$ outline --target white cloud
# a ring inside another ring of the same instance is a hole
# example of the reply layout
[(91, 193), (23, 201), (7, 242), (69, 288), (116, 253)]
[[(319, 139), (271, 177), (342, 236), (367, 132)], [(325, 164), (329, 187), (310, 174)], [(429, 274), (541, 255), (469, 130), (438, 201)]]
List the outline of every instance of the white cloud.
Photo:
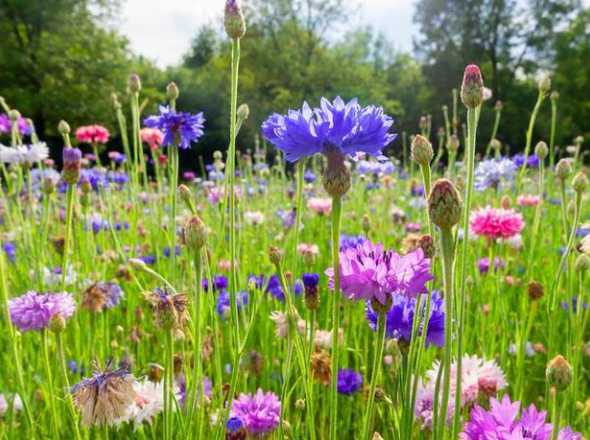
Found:
[[(177, 63), (190, 46), (190, 40), (201, 25), (209, 23), (219, 23), (223, 12), (224, 0), (128, 0), (124, 3), (120, 30), (129, 38), (133, 50), (155, 61), (160, 67)], [(369, 24), (386, 35), (393, 43), (395, 48), (403, 50), (411, 50), (411, 35), (413, 31), (412, 17), (414, 0), (358, 0), (358, 14), (354, 14), (352, 25), (356, 26)]]

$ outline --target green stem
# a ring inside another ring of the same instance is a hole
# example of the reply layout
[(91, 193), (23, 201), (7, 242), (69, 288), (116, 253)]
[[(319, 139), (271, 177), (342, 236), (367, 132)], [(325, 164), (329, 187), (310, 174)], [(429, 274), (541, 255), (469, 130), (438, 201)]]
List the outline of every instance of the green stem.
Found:
[(67, 402), (68, 409), (71, 417), (76, 439), (80, 440), (82, 438), (80, 432), (78, 422), (78, 417), (74, 405), (70, 391), (70, 383), (69, 381), (66, 363), (62, 335), (58, 333), (56, 336), (58, 350), (61, 370), (64, 384), (66, 388), (66, 394), (65, 398)]
[(539, 91), (537, 99), (532, 113), (530, 118), (528, 127), (526, 135), (526, 142), (524, 154), (524, 163), (518, 176), (517, 185), (517, 193), (520, 188), (521, 182), (525, 172), (526, 172), (528, 159), (530, 152), (532, 141), (533, 132), (536, 120), (537, 115), (542, 104), (544, 100), (545, 96), (544, 92)]
[(64, 238), (64, 243), (62, 263), (61, 286), (61, 290), (64, 291), (65, 289), (70, 245), (72, 229), (73, 207), (76, 188), (75, 184), (68, 184), (67, 192), (66, 219), (66, 226)]
[(42, 331), (43, 357), (46, 378), (47, 380), (48, 394), (44, 400), (46, 401), (49, 407), (51, 419), (51, 427), (54, 438), (60, 438), (58, 428), (59, 425), (56, 408), (55, 407), (56, 397), (55, 393), (52, 373), (52, 369), (49, 356), (49, 351), (48, 330), (46, 329)]
[(550, 166), (552, 170), (555, 163), (555, 137), (556, 133), (557, 111), (557, 102), (555, 99), (551, 99), (551, 119), (550, 142), (549, 148), (550, 160)]
[(338, 438), (337, 432), (338, 420), (338, 404), (337, 381), (338, 364), (339, 348), (338, 341), (340, 305), (340, 261), (339, 257), (340, 247), (340, 230), (341, 220), (342, 202), (340, 197), (333, 197), (332, 202), (332, 232), (331, 236), (332, 248), (332, 261), (334, 285), (332, 307), (332, 352), (331, 367), (332, 375), (330, 395), (330, 412), (331, 416), (330, 431), (330, 438), (334, 440)]
[[(365, 413), (362, 439), (368, 439), (369, 437), (372, 424), (373, 408), (375, 397), (376, 384), (379, 376), (385, 342), (385, 313), (379, 312), (378, 315), (378, 329), (377, 350), (375, 351), (368, 399), (366, 413)], [(333, 377), (337, 373), (333, 371)]]

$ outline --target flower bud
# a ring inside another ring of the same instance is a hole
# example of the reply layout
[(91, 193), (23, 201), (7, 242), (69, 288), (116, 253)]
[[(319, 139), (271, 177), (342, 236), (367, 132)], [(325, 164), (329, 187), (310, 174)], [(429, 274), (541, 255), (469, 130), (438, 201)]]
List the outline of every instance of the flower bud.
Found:
[(559, 92), (555, 91), (553, 91), (550, 95), (550, 99), (553, 101), (557, 101), (559, 98), (560, 97)]
[(558, 178), (563, 181), (571, 174), (572, 170), (572, 168), (569, 160), (565, 159), (561, 159), (557, 164), (555, 169), (555, 173)]
[(178, 87), (175, 82), (171, 82), (167, 85), (166, 89), (166, 93), (168, 100), (173, 101), (175, 101), (179, 96), (179, 91)]
[(448, 147), (449, 151), (454, 152), (456, 153), (458, 150), (460, 146), (460, 142), (458, 136), (457, 136), (454, 134), (450, 136)]
[(237, 118), (239, 123), (243, 123), (249, 116), (250, 114), (250, 110), (248, 104), (244, 103), (237, 108)]
[(370, 219), (369, 215), (365, 214), (362, 219), (362, 228), (366, 236), (370, 232), (371, 226)]
[(131, 93), (136, 94), (134, 93), (139, 93), (142, 87), (141, 82), (141, 80), (138, 74), (134, 73), (132, 73), (129, 78), (128, 84), (129, 90)]
[(490, 144), (492, 149), (496, 152), (498, 152), (501, 150), (502, 146), (501, 142), (497, 139), (495, 138), (493, 138)]
[(577, 258), (575, 262), (574, 268), (576, 272), (581, 273), (586, 272), (590, 270), (590, 256), (589, 256), (585, 254), (580, 254)]
[(8, 112), (8, 115), (11, 121), (14, 122), (18, 121), (21, 117), (20, 111), (13, 109)]
[(277, 267), (279, 267), (282, 261), (283, 255), (283, 251), (275, 246), (271, 246), (269, 249), (269, 258), (272, 264), (276, 266)]
[(111, 96), (113, 107), (116, 111), (118, 111), (122, 109), (121, 103), (119, 102), (117, 94), (113, 93)]
[(528, 293), (529, 297), (533, 302), (542, 298), (544, 294), (544, 289), (542, 284), (538, 282), (534, 281), (530, 281), (528, 285)]
[(535, 147), (535, 153), (539, 158), (540, 160), (544, 160), (547, 156), (549, 152), (547, 144), (543, 141), (539, 141)]
[(80, 175), (82, 154), (80, 150), (76, 148), (67, 147), (63, 149), (63, 163), (62, 176), (65, 182), (70, 185), (74, 185), (79, 181)]
[(544, 93), (548, 93), (551, 89), (551, 80), (550, 75), (546, 74), (539, 80), (538, 85), (539, 92), (540, 91)]
[(466, 107), (473, 109), (479, 106), (483, 101), (483, 91), (484, 87), (483, 80), (480, 69), (477, 65), (471, 64), (466, 67), (464, 72), (463, 81), (461, 87), (461, 100)]
[(335, 149), (329, 149), (326, 153), (327, 159), (327, 166), (322, 177), (322, 182), (325, 190), (333, 199), (340, 198), (349, 190), (352, 181), (351, 174), (344, 161), (345, 157), (341, 152)]
[(57, 127), (60, 134), (65, 135), (69, 134), (71, 130), (69, 124), (64, 120), (60, 120)]
[(208, 233), (208, 229), (199, 216), (193, 214), (187, 221), (184, 226), (183, 231), (184, 240), (186, 245), (190, 249), (194, 252), (200, 251), (205, 245), (207, 241)]
[(574, 177), (572, 181), (572, 186), (575, 192), (579, 194), (585, 192), (588, 188), (588, 184), (589, 184), (587, 176), (582, 172), (580, 170)]
[(61, 314), (55, 314), (50, 320), (49, 327), (52, 332), (56, 333), (60, 333), (64, 330), (66, 326), (66, 322), (64, 318)]
[(425, 166), (429, 164), (433, 157), (433, 151), (431, 143), (424, 137), (420, 135), (416, 135), (413, 139), (411, 146), (411, 159), (418, 164), (422, 166)]
[(225, 4), (224, 23), (225, 31), (230, 38), (236, 40), (241, 38), (245, 35), (246, 29), (245, 20), (238, 0), (226, 0)]
[(501, 100), (497, 100), (495, 104), (495, 110), (497, 111), (501, 111), (503, 108), (503, 102)]
[(164, 371), (164, 367), (156, 363), (150, 363), (148, 366), (148, 371), (147, 376), (150, 381), (154, 383), (156, 383), (160, 382), (162, 378), (162, 374)]
[(419, 122), (419, 128), (422, 130), (426, 130), (428, 127), (428, 121), (427, 117), (423, 115), (423, 116), (420, 117)]
[(305, 306), (310, 310), (317, 310), (320, 304), (320, 300), (318, 287), (319, 281), (319, 275), (314, 273), (302, 273), (302, 279), (304, 286), (304, 294)]
[(549, 384), (550, 385), (555, 387), (559, 391), (565, 390), (571, 384), (573, 373), (572, 368), (568, 361), (561, 355), (558, 355), (548, 363), (546, 370), (546, 378)]
[(428, 199), (428, 208), (431, 221), (442, 229), (450, 229), (460, 221), (462, 202), (461, 198), (454, 184), (449, 179), (439, 179), (434, 184)]

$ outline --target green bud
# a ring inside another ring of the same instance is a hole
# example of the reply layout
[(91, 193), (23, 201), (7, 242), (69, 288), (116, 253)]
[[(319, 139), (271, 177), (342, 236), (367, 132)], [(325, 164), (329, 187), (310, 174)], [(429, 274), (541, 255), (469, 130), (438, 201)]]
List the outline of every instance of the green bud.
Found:
[(559, 391), (563, 391), (571, 384), (573, 373), (572, 368), (568, 361), (561, 355), (558, 355), (548, 363), (546, 370), (546, 378), (550, 386), (554, 386)]
[(547, 144), (543, 141), (539, 141), (541, 142), (538, 142), (535, 148), (535, 154), (540, 158), (538, 159), (543, 160), (547, 157), (549, 150)]
[(588, 184), (589, 184), (587, 176), (582, 172), (580, 170), (574, 177), (572, 181), (572, 186), (574, 190), (578, 193), (582, 193), (586, 191), (588, 188)]
[(574, 265), (575, 271), (581, 273), (586, 272), (590, 270), (590, 256), (589, 256), (585, 254), (580, 254), (577, 258)]
[(413, 139), (411, 146), (411, 159), (418, 164), (424, 166), (428, 165), (431, 161), (433, 157), (433, 151), (431, 143), (424, 137), (420, 135), (416, 135)]
[(269, 249), (269, 258), (272, 264), (276, 266), (278, 268), (280, 265), (282, 261), (283, 255), (283, 251), (275, 246), (271, 246)]
[(480, 69), (477, 65), (471, 64), (466, 67), (464, 72), (463, 81), (461, 87), (461, 100), (466, 107), (473, 109), (479, 106), (483, 102), (484, 84)]
[(461, 216), (462, 200), (454, 184), (450, 180), (442, 178), (436, 181), (431, 190), (428, 200), (428, 208), (431, 221), (442, 229), (450, 229), (460, 221)]
[(8, 112), (8, 115), (11, 121), (14, 122), (18, 120), (21, 116), (20, 112), (17, 110), (13, 109)]
[(561, 159), (557, 164), (555, 169), (555, 173), (558, 178), (563, 181), (571, 174), (572, 170), (572, 168), (569, 160), (565, 159)]
[(550, 98), (552, 101), (556, 101), (558, 100), (560, 96), (559, 92), (555, 91), (554, 91), (550, 94)]
[(57, 127), (60, 134), (65, 135), (70, 133), (70, 127), (68, 123), (64, 120), (60, 120)]
[(132, 93), (139, 93), (142, 87), (141, 82), (141, 80), (138, 74), (134, 73), (132, 73), (129, 78), (128, 84), (129, 90)]
[(193, 214), (187, 221), (184, 226), (183, 230), (183, 234), (185, 243), (192, 251), (197, 252), (204, 247), (207, 241), (208, 235), (208, 229), (199, 216)]
[(548, 93), (551, 89), (551, 80), (550, 76), (546, 74), (540, 79), (538, 83), (538, 90), (544, 93)]
[(175, 82), (170, 82), (167, 86), (166, 88), (166, 92), (168, 100), (172, 101), (176, 100), (179, 96), (179, 91), (178, 87)]

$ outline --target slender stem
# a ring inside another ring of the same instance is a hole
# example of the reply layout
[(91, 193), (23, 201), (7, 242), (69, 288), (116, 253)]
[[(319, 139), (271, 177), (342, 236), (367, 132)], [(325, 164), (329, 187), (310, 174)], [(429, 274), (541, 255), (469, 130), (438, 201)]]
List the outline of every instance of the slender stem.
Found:
[(65, 290), (67, 270), (72, 229), (72, 225), (73, 209), (76, 186), (72, 184), (68, 184), (67, 192), (66, 219), (66, 226), (64, 238), (64, 243), (62, 263), (61, 286), (61, 290), (64, 291)]
[(549, 149), (550, 161), (550, 166), (553, 170), (555, 163), (555, 137), (556, 133), (557, 111), (557, 99), (551, 99), (551, 118), (550, 141)]
[[(382, 360), (385, 341), (385, 313), (379, 312), (378, 315), (378, 330), (377, 349), (374, 354), (374, 358), (367, 407), (364, 419), (363, 435), (361, 439), (368, 439), (369, 437), (372, 424), (373, 409), (377, 379), (379, 377)], [(332, 375), (337, 375), (334, 371)]]
[(75, 433), (76, 439), (80, 440), (81, 436), (79, 427), (78, 422), (78, 417), (74, 405), (70, 391), (70, 385), (65, 358), (65, 354), (64, 349), (62, 335), (58, 333), (56, 337), (58, 351), (60, 363), (60, 366), (64, 384), (66, 388), (66, 394), (65, 398), (67, 402), (68, 409), (71, 417)]
[[(420, 165), (421, 170), (423, 179), (424, 191), (424, 196), (427, 203), (430, 192), (431, 188), (431, 173), (430, 164)], [(430, 233), (431, 237), (433, 233), (432, 221), (431, 223), (429, 212), (430, 211), (426, 210), (427, 214), (429, 235)]]
[(491, 136), (486, 149), (485, 156), (487, 158), (491, 152), (492, 142), (496, 137), (500, 121), (501, 114), (501, 110), (496, 109), (498, 110), (495, 110), (495, 117), (494, 124)]
[(338, 411), (337, 377), (338, 367), (339, 346), (338, 341), (340, 306), (340, 265), (339, 261), (340, 241), (340, 228), (341, 220), (342, 202), (340, 197), (334, 197), (332, 200), (332, 234), (331, 238), (332, 246), (332, 261), (334, 285), (332, 306), (332, 352), (331, 367), (332, 375), (330, 395), (330, 412), (331, 416), (330, 437), (333, 440), (337, 439)]
[(49, 345), (48, 330), (42, 330), (43, 357), (45, 372), (48, 388), (48, 395), (45, 399), (49, 407), (51, 419), (51, 426), (54, 438), (59, 438), (59, 432), (58, 427), (59, 425), (57, 413), (55, 406), (56, 397), (55, 393), (52, 373), (52, 369), (49, 356)]
[(531, 115), (526, 136), (526, 142), (524, 156), (524, 163), (518, 176), (517, 183), (517, 190), (520, 189), (520, 185), (525, 173), (527, 168), (527, 164), (530, 152), (532, 141), (533, 132), (537, 115), (542, 104), (544, 100), (545, 96), (544, 92), (539, 91), (537, 100), (534, 107), (533, 111)]
[[(457, 371), (455, 411), (453, 422), (453, 435), (455, 435), (459, 429), (461, 397), (462, 354), (464, 318), (465, 316), (467, 265), (467, 257), (469, 226), (469, 219), (473, 190), (476, 137), (479, 108), (475, 109), (469, 108), (467, 112), (468, 131), (467, 160), (467, 175), (466, 192), (463, 216), (463, 230), (462, 253), (460, 278), (461, 282), (458, 306), (459, 313), (458, 320), (457, 351)], [(449, 305), (445, 310), (447, 315), (452, 309)], [(490, 260), (490, 267), (493, 271), (493, 262)], [(449, 326), (445, 331), (451, 331)], [(444, 349), (450, 349), (448, 346)], [(450, 300), (449, 296), (445, 297)]]
[[(305, 163), (305, 159), (301, 158), (297, 164), (296, 179), (297, 177), (296, 200), (296, 212), (295, 235), (295, 240), (293, 254), (293, 260), (296, 264), (298, 262), (297, 255), (297, 248), (299, 244), (300, 230), (301, 221), (303, 208), (303, 189), (304, 181)], [(295, 268), (299, 265), (295, 264)]]

